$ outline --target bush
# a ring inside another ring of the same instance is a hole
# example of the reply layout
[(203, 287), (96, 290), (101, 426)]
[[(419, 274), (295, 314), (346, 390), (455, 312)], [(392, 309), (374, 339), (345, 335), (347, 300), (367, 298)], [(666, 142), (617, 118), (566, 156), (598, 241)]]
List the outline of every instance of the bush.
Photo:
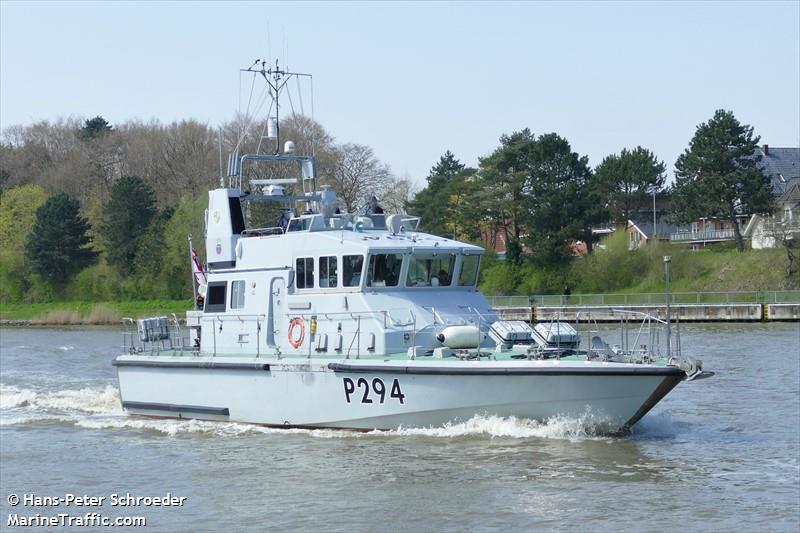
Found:
[(122, 291), (123, 281), (119, 274), (105, 260), (101, 262), (83, 270), (77, 275), (75, 280), (68, 290), (68, 294), (74, 299), (88, 301), (113, 301), (118, 299), (123, 295)]
[(484, 269), (480, 286), (480, 290), (486, 294), (491, 295), (510, 295), (515, 293), (519, 284), (517, 266), (509, 262), (498, 262), (488, 268)]
[(596, 246), (592, 254), (573, 260), (571, 267), (570, 278), (575, 285), (572, 292), (595, 293), (601, 293), (619, 291), (637, 284), (643, 279), (648, 270), (648, 264), (652, 258), (648, 256), (647, 250), (641, 249), (634, 251), (628, 250), (628, 238), (626, 232), (618, 231), (611, 235), (605, 242), (605, 249)]

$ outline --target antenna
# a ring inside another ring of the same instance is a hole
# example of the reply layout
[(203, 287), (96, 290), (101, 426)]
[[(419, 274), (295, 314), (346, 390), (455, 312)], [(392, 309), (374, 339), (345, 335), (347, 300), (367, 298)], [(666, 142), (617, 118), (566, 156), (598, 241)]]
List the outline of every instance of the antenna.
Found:
[(220, 186), (222, 187), (224, 186), (223, 163), (223, 147), (222, 132), (222, 128), (220, 125), (219, 130), (219, 166)]
[(280, 153), (280, 137), (279, 114), (280, 111), (279, 102), (280, 93), (292, 77), (305, 77), (312, 78), (312, 75), (307, 73), (291, 72), (280, 67), (278, 58), (275, 61), (274, 69), (270, 64), (268, 60), (257, 59), (251, 66), (246, 69), (240, 69), (240, 72), (251, 72), (262, 76), (271, 90), (274, 94), (273, 99), (275, 106), (276, 131), (275, 140), (275, 154)]

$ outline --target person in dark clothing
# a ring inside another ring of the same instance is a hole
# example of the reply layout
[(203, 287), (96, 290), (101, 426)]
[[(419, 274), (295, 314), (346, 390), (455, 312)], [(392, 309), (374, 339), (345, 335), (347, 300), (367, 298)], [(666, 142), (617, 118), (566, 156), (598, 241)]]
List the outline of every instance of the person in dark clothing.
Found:
[(287, 209), (283, 211), (279, 218), (277, 222), (277, 226), (281, 228), (285, 232), (289, 222), (291, 218), (291, 211)]
[(566, 286), (564, 292), (564, 303), (566, 304), (570, 304), (571, 290), (569, 286)]
[(376, 197), (372, 196), (367, 207), (366, 214), (384, 214), (383, 208), (379, 205)]

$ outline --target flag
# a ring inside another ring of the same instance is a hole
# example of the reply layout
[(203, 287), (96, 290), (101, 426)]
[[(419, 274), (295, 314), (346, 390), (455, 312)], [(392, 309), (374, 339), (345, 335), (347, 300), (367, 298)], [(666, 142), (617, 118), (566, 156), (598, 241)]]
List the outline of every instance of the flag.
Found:
[(195, 249), (193, 247), (191, 252), (192, 262), (192, 271), (198, 284), (198, 288), (207, 286), (207, 276), (202, 264), (199, 259), (198, 255)]

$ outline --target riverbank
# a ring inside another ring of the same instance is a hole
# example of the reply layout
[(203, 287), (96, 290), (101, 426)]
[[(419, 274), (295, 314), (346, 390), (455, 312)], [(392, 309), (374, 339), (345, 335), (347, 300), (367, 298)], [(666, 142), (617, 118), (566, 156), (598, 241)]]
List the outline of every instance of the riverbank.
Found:
[[(585, 306), (573, 305), (543, 306), (497, 306), (496, 311), (502, 320), (522, 320), (528, 322), (550, 322), (556, 320), (572, 322), (581, 321), (598, 322), (618, 322), (623, 319), (628, 320), (641, 320), (645, 314), (662, 318), (667, 317), (666, 305), (589, 305)], [(800, 322), (800, 303), (780, 303), (762, 304), (730, 303), (728, 304), (683, 304), (671, 305), (670, 318), (682, 322), (738, 322), (781, 321)]]
[[(0, 325), (5, 326), (113, 325), (119, 324), (123, 317), (139, 318), (147, 316), (169, 316), (174, 312), (180, 319), (193, 306), (190, 300), (145, 300), (120, 302), (60, 302), (25, 304), (0, 304)], [(596, 321), (618, 321), (616, 310), (622, 309), (666, 315), (663, 308), (663, 294), (650, 293), (646, 294), (593, 294), (514, 296), (489, 296), (490, 303), (504, 320), (547, 321), (557, 315), (566, 320), (574, 320), (577, 311), (585, 318), (589, 312)], [(681, 320), (702, 322), (725, 321), (798, 320), (800, 316), (800, 291), (767, 291), (763, 292), (719, 293), (672, 293), (673, 317)]]
[(180, 317), (193, 306), (191, 300), (143, 300), (141, 301), (107, 302), (85, 302), (79, 301), (21, 304), (0, 304), (0, 325), (102, 325), (119, 324), (123, 317), (139, 318), (143, 316), (166, 315), (174, 313)]
[(482, 261), (481, 291), (488, 295), (524, 296), (534, 294), (561, 295), (568, 287), (573, 294), (633, 293), (661, 293), (664, 289), (664, 256), (671, 256), (670, 285), (672, 292), (698, 293), (724, 293), (754, 291), (800, 291), (800, 278), (796, 269), (790, 268), (786, 250), (782, 248), (738, 251), (729, 243), (721, 243), (703, 250), (693, 251), (686, 246), (661, 243), (655, 246), (645, 246), (633, 251), (628, 249), (629, 244), (625, 232), (620, 232), (606, 240), (589, 256), (574, 257), (568, 264), (548, 267), (538, 266), (527, 260), (518, 265), (508, 261), (497, 261), (485, 255)]

